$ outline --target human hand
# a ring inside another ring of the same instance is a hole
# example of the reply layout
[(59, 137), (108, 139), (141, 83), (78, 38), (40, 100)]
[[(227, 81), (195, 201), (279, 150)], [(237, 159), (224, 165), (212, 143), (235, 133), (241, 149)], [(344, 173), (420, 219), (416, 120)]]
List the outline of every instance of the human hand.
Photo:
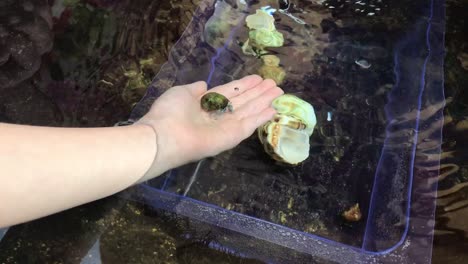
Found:
[(150, 125), (155, 131), (157, 135), (157, 152), (155, 160), (150, 168), (140, 182), (159, 175), (168, 170), (193, 161), (216, 155), (237, 145), (243, 140), (251, 135), (260, 126), (272, 118), (276, 112), (271, 106), (272, 101), (284, 92), (271, 80), (263, 80), (260, 76), (252, 75), (211, 89), (207, 92), (216, 92), (224, 95), (229, 99), (233, 107), (233, 112), (228, 111), (215, 117), (201, 109), (200, 102), (201, 97), (208, 91), (205, 81), (171, 88), (158, 98), (153, 104), (149, 112), (134, 125)]

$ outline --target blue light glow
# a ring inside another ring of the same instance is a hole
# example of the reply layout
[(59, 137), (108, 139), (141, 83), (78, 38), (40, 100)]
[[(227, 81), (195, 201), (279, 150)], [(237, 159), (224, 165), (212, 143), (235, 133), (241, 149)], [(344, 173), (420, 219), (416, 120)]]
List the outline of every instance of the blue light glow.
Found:
[(276, 9), (272, 8), (270, 7), (272, 6), (264, 6), (266, 7), (262, 7), (261, 10), (265, 11), (267, 13), (272, 16), (275, 11), (276, 13)]

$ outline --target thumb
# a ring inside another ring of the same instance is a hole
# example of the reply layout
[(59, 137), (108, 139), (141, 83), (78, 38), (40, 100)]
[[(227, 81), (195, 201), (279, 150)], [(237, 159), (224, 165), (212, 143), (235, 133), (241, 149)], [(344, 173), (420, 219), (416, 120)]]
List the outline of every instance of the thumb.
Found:
[(188, 89), (193, 96), (198, 97), (202, 96), (207, 90), (207, 83), (203, 81), (199, 81), (194, 83), (186, 85), (185, 84), (185, 88)]
[(258, 114), (254, 115), (248, 117), (243, 120), (243, 125), (245, 134), (245, 138), (251, 135), (257, 128), (264, 124), (268, 121), (272, 119), (276, 113), (275, 109), (271, 107), (268, 107), (262, 111)]

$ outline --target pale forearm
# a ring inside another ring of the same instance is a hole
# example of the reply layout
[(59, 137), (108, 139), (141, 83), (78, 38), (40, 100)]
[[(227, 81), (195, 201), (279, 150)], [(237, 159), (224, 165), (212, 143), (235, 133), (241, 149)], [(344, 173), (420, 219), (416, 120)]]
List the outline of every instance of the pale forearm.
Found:
[(272, 118), (276, 112), (271, 106), (271, 102), (284, 92), (271, 80), (264, 80), (260, 77), (252, 75), (209, 90), (221, 94), (229, 99), (233, 111), (212, 113), (205, 112), (200, 106), (200, 99), (207, 91), (207, 83), (201, 82), (171, 88), (155, 101), (148, 113), (135, 124), (127, 127), (99, 128), (51, 128), (0, 124), (0, 227), (30, 220), (54, 213), (116, 193), (134, 184), (157, 176), (168, 170), (196, 160), (216, 155), (235, 146), (252, 134), (258, 127)]
[(101, 128), (51, 128), (0, 124), (0, 191), (0, 226), (8, 225), (29, 220), (47, 215), (107, 196), (120, 191), (133, 184), (141, 178), (152, 163), (156, 152), (156, 145), (154, 132), (150, 127), (142, 125), (123, 127)]

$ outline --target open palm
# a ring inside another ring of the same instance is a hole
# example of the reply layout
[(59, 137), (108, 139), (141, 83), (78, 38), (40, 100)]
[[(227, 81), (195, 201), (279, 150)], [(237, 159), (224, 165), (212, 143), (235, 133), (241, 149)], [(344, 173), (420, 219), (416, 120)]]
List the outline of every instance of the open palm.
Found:
[[(234, 147), (253, 133), (255, 129), (273, 117), (275, 112), (270, 103), (284, 92), (271, 80), (263, 80), (260, 76), (253, 75), (214, 88), (208, 91), (206, 83), (200, 82), (171, 88), (157, 99), (148, 113), (139, 121), (153, 126), (158, 133), (158, 157), (163, 162), (168, 162), (170, 167), (176, 167), (188, 162), (197, 160), (214, 155)], [(201, 97), (208, 92), (216, 92), (224, 95), (231, 101), (234, 111), (221, 114), (208, 113), (201, 109), (200, 102)]]

